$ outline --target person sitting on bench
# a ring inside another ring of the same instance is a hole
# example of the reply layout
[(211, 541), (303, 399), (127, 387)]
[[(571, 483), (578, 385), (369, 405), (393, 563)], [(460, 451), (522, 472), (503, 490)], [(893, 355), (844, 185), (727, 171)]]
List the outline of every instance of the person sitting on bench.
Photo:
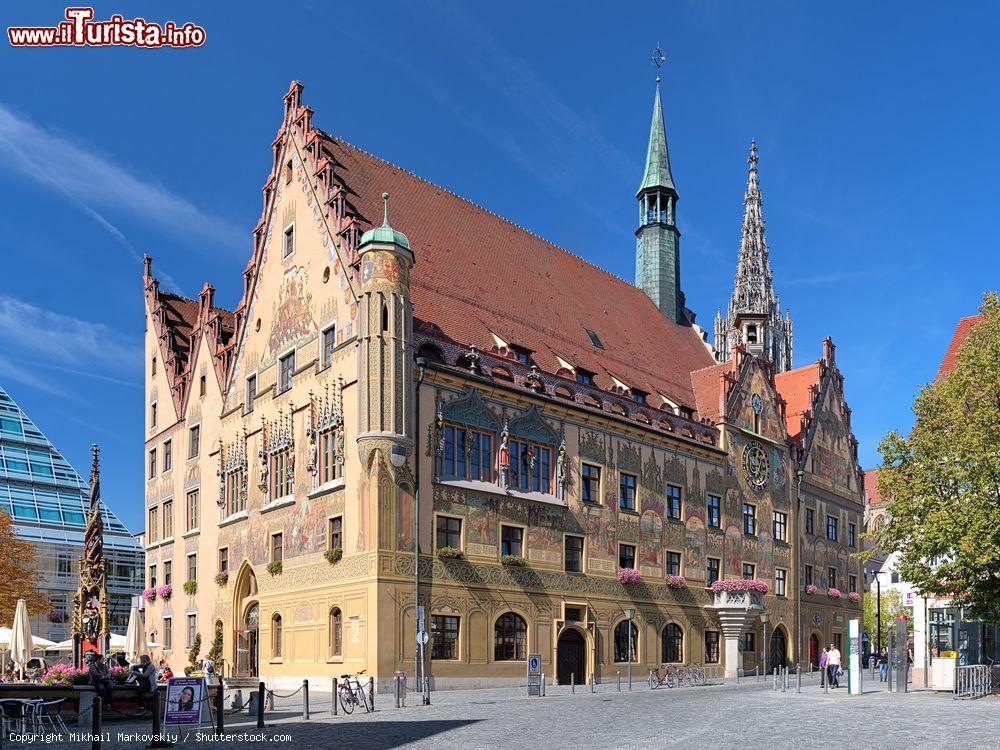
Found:
[(152, 663), (148, 655), (142, 654), (138, 664), (133, 664), (129, 670), (131, 676), (134, 676), (139, 693), (139, 709), (143, 711), (145, 702), (145, 696), (151, 693), (155, 687), (157, 682), (156, 668)]

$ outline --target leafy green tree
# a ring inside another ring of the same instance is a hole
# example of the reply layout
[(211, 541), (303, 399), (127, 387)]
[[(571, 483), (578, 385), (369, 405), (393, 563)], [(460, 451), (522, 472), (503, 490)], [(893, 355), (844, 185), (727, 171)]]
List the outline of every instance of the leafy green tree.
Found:
[(48, 599), (37, 590), (38, 574), (33, 566), (35, 551), (31, 543), (16, 536), (11, 516), (0, 510), (0, 547), (3, 551), (0, 556), (0, 626), (11, 627), (18, 599), (25, 598), (29, 615), (48, 613), (52, 605)]
[(873, 537), (884, 551), (900, 551), (899, 573), (925, 595), (954, 595), (956, 604), (970, 608), (972, 616), (988, 619), (1000, 619), (1000, 300), (995, 293), (988, 293), (980, 309), (984, 317), (969, 333), (957, 356), (956, 370), (921, 389), (914, 402), (915, 424), (908, 438), (891, 431), (878, 446), (884, 461), (878, 473), (878, 490), (887, 499), (888, 519)]
[[(882, 646), (888, 646), (888, 635), (890, 631), (894, 631), (896, 617), (900, 615), (907, 615), (907, 631), (913, 630), (912, 608), (903, 605), (899, 594), (895, 591), (884, 591), (881, 595), (881, 642)], [(871, 591), (864, 594), (863, 603), (863, 628), (869, 635), (869, 642), (873, 651), (879, 642), (878, 635), (878, 597), (875, 591)]]

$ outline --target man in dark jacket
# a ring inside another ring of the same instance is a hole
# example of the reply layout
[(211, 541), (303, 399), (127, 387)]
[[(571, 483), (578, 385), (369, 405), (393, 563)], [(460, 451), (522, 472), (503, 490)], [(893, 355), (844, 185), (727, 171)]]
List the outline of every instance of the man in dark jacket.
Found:
[(103, 655), (99, 653), (95, 653), (90, 663), (88, 670), (90, 684), (94, 687), (97, 694), (107, 706), (109, 705), (112, 685), (109, 669), (105, 663)]
[(141, 656), (138, 664), (133, 664), (129, 669), (130, 675), (134, 676), (139, 692), (140, 709), (144, 708), (145, 696), (151, 693), (155, 687), (157, 680), (157, 675), (155, 666), (151, 662), (149, 656), (145, 654)]

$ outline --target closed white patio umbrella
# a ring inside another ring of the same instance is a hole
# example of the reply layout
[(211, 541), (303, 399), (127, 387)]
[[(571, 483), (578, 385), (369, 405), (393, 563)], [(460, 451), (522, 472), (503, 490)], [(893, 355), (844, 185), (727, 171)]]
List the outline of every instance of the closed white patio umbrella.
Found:
[(137, 606), (133, 605), (131, 609), (125, 637), (124, 651), (127, 659), (130, 663), (135, 663), (144, 654), (148, 654), (147, 642), (142, 615)]
[(19, 599), (17, 603), (11, 630), (10, 647), (12, 662), (18, 666), (21, 678), (23, 679), (25, 667), (30, 658), (33, 646), (26, 604), (24, 599)]

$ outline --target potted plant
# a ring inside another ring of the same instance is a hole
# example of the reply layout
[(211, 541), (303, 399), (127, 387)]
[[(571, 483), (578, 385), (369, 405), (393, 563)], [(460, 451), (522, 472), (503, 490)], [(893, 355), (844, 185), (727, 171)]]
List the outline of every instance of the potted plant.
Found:
[(860, 603), (862, 598), (860, 593), (852, 591), (853, 592), (849, 592), (848, 597), (853, 603)]
[(343, 556), (343, 552), (342, 548), (338, 547), (329, 549), (323, 554), (327, 562), (332, 565), (335, 564), (341, 560)]
[(197, 581), (193, 580), (187, 580), (183, 585), (184, 593), (190, 596), (196, 594), (197, 590)]
[(677, 590), (687, 588), (687, 583), (685, 577), (680, 575), (667, 575), (666, 579), (666, 583), (669, 588)]
[(218, 586), (223, 587), (227, 585), (229, 576), (227, 572), (220, 572), (215, 575), (214, 580)]
[(618, 579), (621, 584), (626, 585), (636, 584), (640, 582), (642, 578), (640, 571), (635, 568), (619, 568), (618, 573)]
[(157, 596), (156, 589), (152, 587), (148, 587), (143, 590), (142, 594), (143, 598), (146, 602), (154, 602)]
[(839, 589), (832, 587), (827, 589), (827, 596), (832, 600), (839, 600), (842, 598), (842, 594)]
[(754, 579), (721, 579), (714, 582), (709, 588), (715, 593), (726, 592), (748, 592), (762, 594), (766, 594), (769, 590), (768, 584), (762, 581)]
[(166, 585), (159, 586), (156, 590), (156, 595), (163, 600), (167, 601), (171, 598), (172, 594), (172, 584), (164, 584)]
[(444, 546), (437, 549), (436, 553), (438, 558), (446, 560), (453, 559), (464, 559), (464, 553), (458, 548)]
[(806, 584), (804, 588), (805, 593), (811, 595), (816, 594), (818, 590), (817, 586), (813, 584)]
[(65, 619), (65, 613), (58, 610), (51, 610), (48, 616), (49, 621), (53, 623), (62, 623)]
[(506, 554), (501, 556), (500, 561), (502, 565), (513, 567), (524, 567), (528, 564), (523, 557), (515, 555)]
[(283, 569), (281, 560), (277, 560), (269, 563), (266, 567), (267, 572), (272, 576), (276, 575), (281, 574)]

